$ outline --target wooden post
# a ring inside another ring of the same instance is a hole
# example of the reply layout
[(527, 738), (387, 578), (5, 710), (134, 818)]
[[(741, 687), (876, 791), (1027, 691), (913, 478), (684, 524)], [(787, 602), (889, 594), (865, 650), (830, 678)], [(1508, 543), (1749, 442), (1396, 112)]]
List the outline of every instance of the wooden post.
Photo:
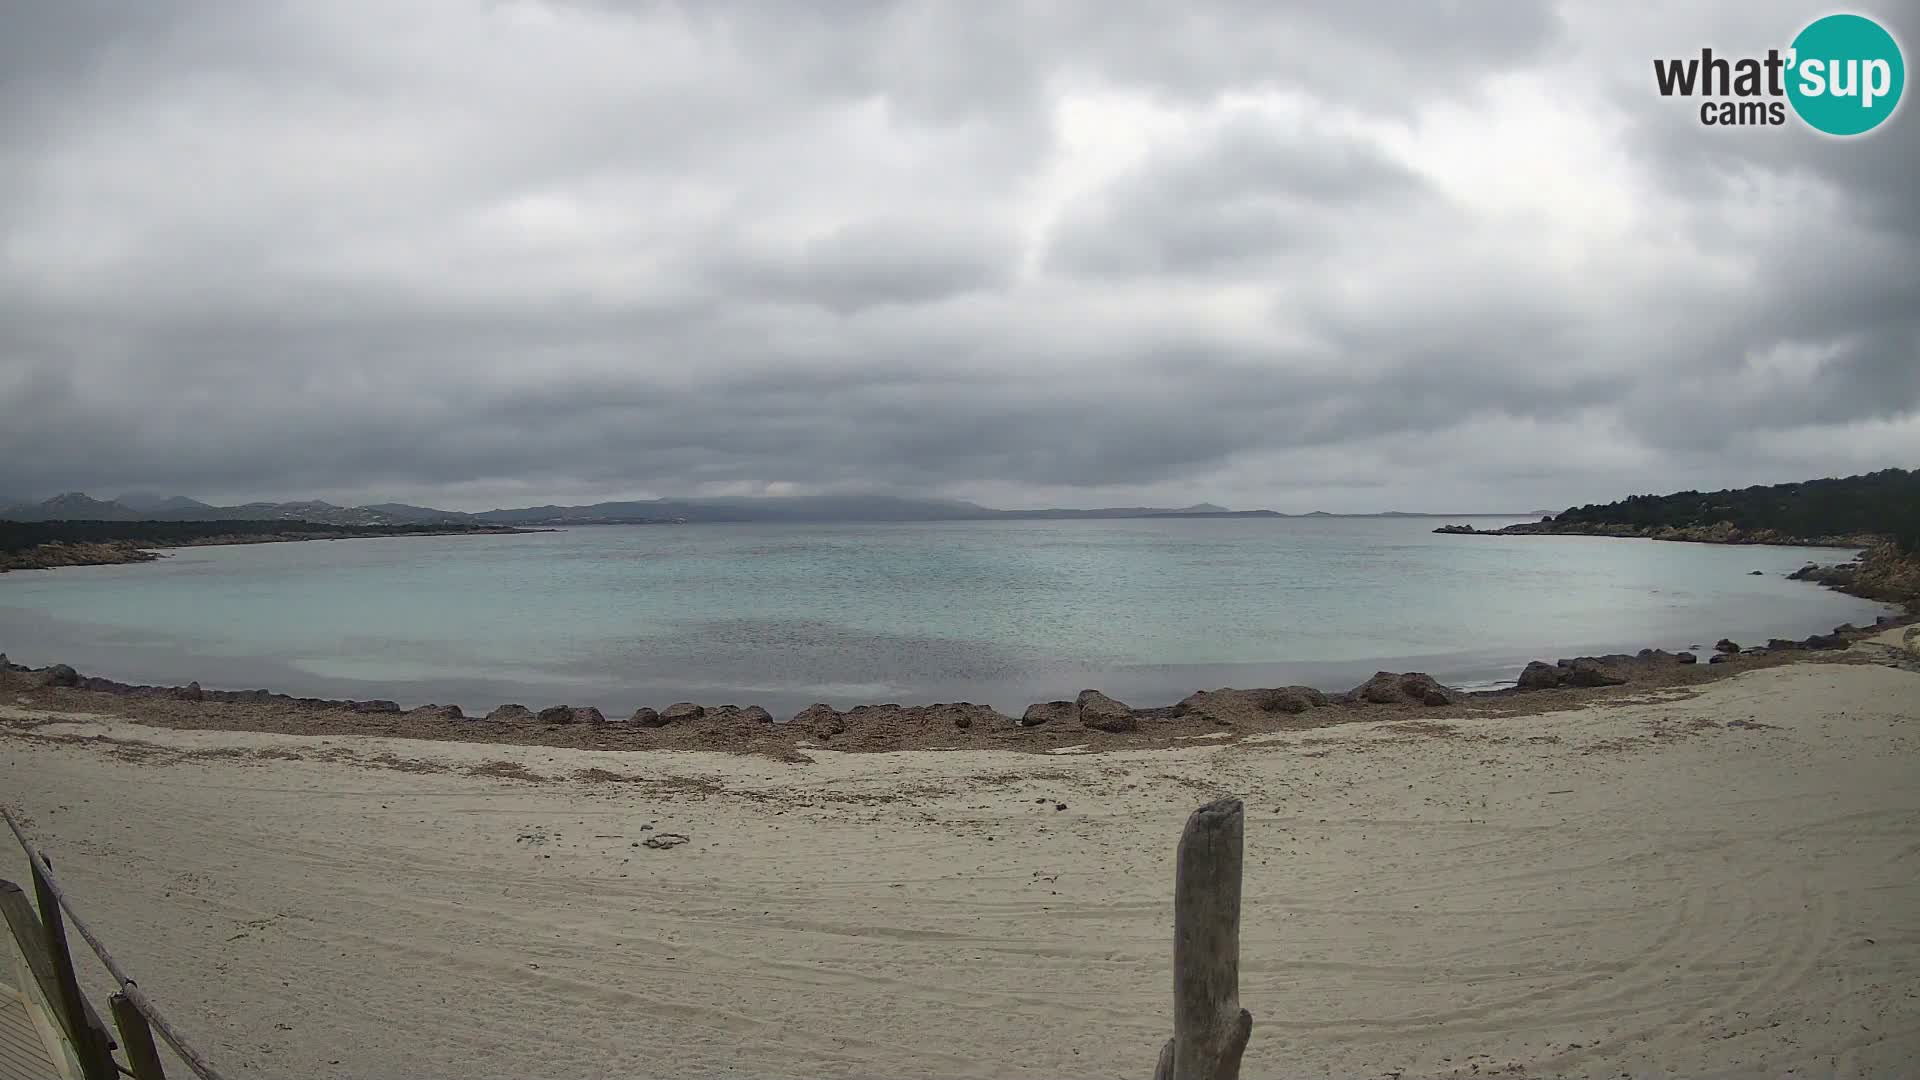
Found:
[(110, 999), (111, 1008), (132, 1073), (136, 1080), (165, 1080), (165, 1075), (150, 1029), (144, 1016), (125, 994), (113, 994)]
[(106, 1040), (89, 1024), (90, 1012), (78, 984), (66, 936), (64, 919), (58, 901), (47, 881), (46, 868), (30, 858), (41, 922), (61, 1001), (61, 1009), (68, 1021), (68, 1034), (86, 1080), (117, 1080), (117, 1074)]
[(1175, 894), (1174, 989), (1174, 1036), (1162, 1049), (1154, 1080), (1237, 1080), (1241, 1060), (1251, 1032), (1252, 1016), (1238, 1004), (1239, 925), (1242, 885), (1244, 810), (1241, 800), (1226, 797), (1198, 808), (1187, 820), (1178, 848)]

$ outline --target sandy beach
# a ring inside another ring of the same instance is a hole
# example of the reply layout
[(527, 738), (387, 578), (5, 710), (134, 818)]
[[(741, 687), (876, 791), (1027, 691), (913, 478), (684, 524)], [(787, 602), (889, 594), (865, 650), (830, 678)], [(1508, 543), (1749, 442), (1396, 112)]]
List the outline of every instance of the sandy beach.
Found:
[[(995, 751), (809, 752), (810, 762), (707, 752), (648, 752), (148, 727), (133, 721), (0, 706), (5, 803), (25, 815), (98, 931), (218, 1063), (261, 1077), (950, 1077), (1147, 1075), (1169, 1028), (1170, 872), (1185, 813), (1219, 792), (1248, 800), (1242, 999), (1256, 1018), (1244, 1076), (1886, 1076), (1920, 1055), (1920, 784), (1920, 674), (1885, 666), (1809, 661), (1537, 715), (1367, 722), (1170, 749), (1038, 754)], [(19, 880), (25, 861), (7, 844), (0, 873)], [(642, 846), (663, 832), (690, 838), (674, 848)]]

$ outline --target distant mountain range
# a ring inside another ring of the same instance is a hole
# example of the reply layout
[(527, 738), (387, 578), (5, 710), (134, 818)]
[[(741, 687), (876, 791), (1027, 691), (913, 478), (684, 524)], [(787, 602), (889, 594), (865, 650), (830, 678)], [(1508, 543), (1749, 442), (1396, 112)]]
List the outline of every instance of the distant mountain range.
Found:
[[(903, 522), (976, 520), (1288, 517), (1272, 510), (1235, 511), (1208, 502), (1181, 508), (1125, 507), (1082, 509), (999, 510), (964, 501), (877, 496), (832, 496), (746, 497), (605, 502), (579, 506), (549, 505), (468, 513), (397, 503), (344, 507), (321, 501), (250, 503), (219, 507), (186, 497), (134, 491), (105, 502), (74, 491), (39, 502), (10, 505), (0, 501), (0, 519), (20, 521), (90, 520), (107, 521), (217, 521), (221, 520), (304, 521), (343, 526), (460, 523), (522, 526), (745, 522)], [(1360, 516), (1467, 516), (1390, 513), (1383, 515), (1332, 515), (1318, 510), (1307, 517)]]

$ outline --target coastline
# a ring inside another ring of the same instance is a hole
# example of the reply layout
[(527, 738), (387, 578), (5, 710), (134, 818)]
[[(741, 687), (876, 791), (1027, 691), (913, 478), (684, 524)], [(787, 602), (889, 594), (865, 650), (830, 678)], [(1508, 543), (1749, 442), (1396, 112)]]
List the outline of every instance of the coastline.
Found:
[(1135, 708), (1090, 688), (1073, 699), (1033, 703), (1018, 717), (972, 702), (857, 705), (844, 711), (819, 703), (779, 720), (757, 705), (677, 703), (610, 718), (589, 705), (501, 706), (484, 715), (468, 715), (457, 705), (427, 704), (404, 710), (395, 700), (297, 697), (265, 690), (207, 690), (194, 681), (183, 686), (132, 685), (81, 673), (64, 664), (32, 669), (0, 658), (0, 688), (19, 708), (113, 716), (172, 729), (409, 739), (613, 750), (715, 750), (793, 760), (812, 746), (847, 752), (998, 749), (1041, 754), (1174, 748), (1205, 740), (1217, 746), (1284, 732), (1393, 721), (1443, 723), (1465, 717), (1512, 717), (1690, 693), (1739, 674), (1807, 662), (1889, 666), (1920, 672), (1920, 615), (1883, 616), (1873, 627), (1842, 626), (1797, 642), (1778, 639), (1747, 647), (1722, 639), (1710, 657), (1656, 650), (1530, 662), (1510, 687), (1465, 692), (1441, 685), (1423, 672), (1381, 672), (1350, 691), (1329, 694), (1307, 686), (1202, 689), (1171, 705)]
[(168, 549), (330, 540), (481, 535), (505, 535), (556, 531), (550, 528), (493, 525), (450, 528), (355, 528), (347, 527), (281, 532), (229, 532), (167, 540), (145, 540), (53, 541), (14, 551), (0, 552), (0, 574), (15, 570), (48, 570), (75, 566), (128, 564), (155, 561), (166, 557), (162, 552)]

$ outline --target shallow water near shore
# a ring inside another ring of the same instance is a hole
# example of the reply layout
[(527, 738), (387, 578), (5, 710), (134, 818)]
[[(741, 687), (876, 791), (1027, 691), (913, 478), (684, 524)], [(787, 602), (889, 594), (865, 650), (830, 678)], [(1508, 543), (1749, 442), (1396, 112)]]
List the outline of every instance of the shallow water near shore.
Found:
[(1196, 688), (1302, 683), (1343, 690), (1377, 669), (1425, 670), (1459, 686), (1497, 686), (1530, 658), (1794, 637), (1871, 620), (1891, 608), (1783, 578), (1806, 561), (1840, 561), (1850, 550), (1736, 547), (1578, 537), (1463, 537), (1431, 534), (1442, 518), (1322, 518), (978, 522), (881, 525), (606, 526), (524, 535), (370, 539), (172, 550), (163, 562), (0, 575), (0, 649), (21, 663), (62, 662), (125, 681), (271, 688), (288, 694), (446, 702), (483, 710), (501, 701), (593, 703), (611, 712), (678, 701), (760, 703), (779, 713), (806, 705), (971, 700), (1009, 711), (1095, 685), (1137, 705), (1168, 704)]

